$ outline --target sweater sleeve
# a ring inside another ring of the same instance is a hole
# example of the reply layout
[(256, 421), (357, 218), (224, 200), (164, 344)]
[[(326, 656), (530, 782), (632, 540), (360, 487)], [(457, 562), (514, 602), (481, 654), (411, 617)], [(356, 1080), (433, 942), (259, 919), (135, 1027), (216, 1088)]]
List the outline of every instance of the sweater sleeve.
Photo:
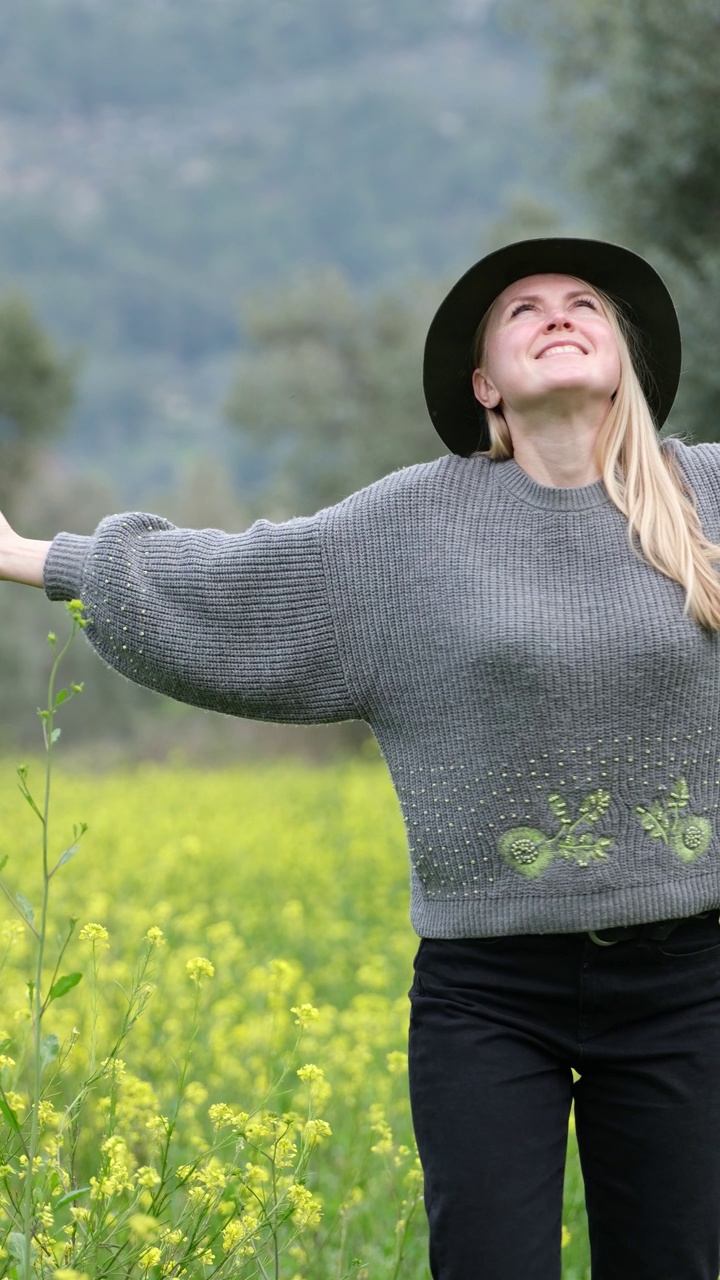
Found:
[(82, 599), (88, 623), (85, 635), (102, 660), (125, 677), (179, 701), (231, 715), (287, 723), (327, 723), (364, 717), (348, 684), (327, 588), (322, 541), (325, 512), (276, 524), (260, 519), (242, 534), (180, 528), (156, 514), (128, 513), (106, 517), (89, 538), (61, 532), (52, 543), (45, 563), (44, 588), (50, 600)]

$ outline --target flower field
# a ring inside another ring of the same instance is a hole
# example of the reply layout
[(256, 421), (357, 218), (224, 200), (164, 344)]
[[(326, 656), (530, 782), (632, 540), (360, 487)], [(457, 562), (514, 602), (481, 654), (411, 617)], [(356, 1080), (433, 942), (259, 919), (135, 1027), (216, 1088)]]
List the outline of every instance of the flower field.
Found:
[[(32, 981), (35, 938), (23, 914), (36, 921), (42, 886), (40, 823), (18, 788), (15, 763), (6, 762), (0, 774), (0, 858), (9, 854), (2, 881), (22, 897), (20, 913), (1, 901), (0, 1110), (0, 1275), (61, 1278), (261, 1276), (290, 1280), (428, 1278), (426, 1228), (409, 1112), (406, 1075), (407, 995), (417, 940), (408, 923), (408, 857), (399, 809), (383, 761), (369, 756), (334, 768), (280, 762), (211, 772), (148, 764), (106, 776), (77, 776), (54, 765), (49, 843), (56, 860), (82, 822), (89, 824), (76, 852), (51, 878), (42, 1049), (42, 1085), (32, 1197), (32, 1253), (24, 1255), (21, 1235), (30, 1123), (32, 1037), (28, 980)], [(567, 1174), (563, 1259), (565, 1280), (589, 1276), (582, 1191), (572, 1133)], [(45, 780), (45, 760), (29, 763), (26, 784), (36, 799)]]

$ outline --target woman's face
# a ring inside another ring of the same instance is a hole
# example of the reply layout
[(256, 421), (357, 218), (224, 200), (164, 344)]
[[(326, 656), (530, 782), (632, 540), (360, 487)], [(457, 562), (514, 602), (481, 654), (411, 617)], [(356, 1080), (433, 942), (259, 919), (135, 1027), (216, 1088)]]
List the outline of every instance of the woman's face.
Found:
[(476, 397), (487, 409), (497, 407), (521, 413), (540, 408), (580, 407), (605, 401), (609, 404), (620, 380), (620, 357), (615, 333), (595, 292), (572, 277), (554, 274), (540, 274), (521, 279), (507, 288), (494, 302), (488, 327), (483, 370), (475, 370), (472, 381)]

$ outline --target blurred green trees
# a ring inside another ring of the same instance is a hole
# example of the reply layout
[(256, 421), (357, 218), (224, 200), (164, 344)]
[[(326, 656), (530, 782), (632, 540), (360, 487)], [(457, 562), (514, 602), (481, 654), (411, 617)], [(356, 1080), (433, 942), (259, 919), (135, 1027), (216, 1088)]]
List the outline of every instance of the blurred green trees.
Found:
[(338, 270), (331, 269), (300, 278), (246, 306), (245, 327), (252, 347), (239, 358), (227, 407), (228, 419), (272, 453), (274, 485), (265, 497), (288, 514), (308, 514), (343, 497), (399, 467), (437, 457), (446, 451), (429, 420), (422, 392), (422, 357), (424, 338), (434, 308), (443, 296), (443, 286), (419, 285), (403, 294), (362, 296)]
[(28, 300), (19, 291), (10, 291), (0, 298), (0, 508), (12, 522), (19, 487), (30, 474), (37, 459), (37, 447), (57, 434), (65, 424), (74, 399), (76, 359), (60, 355), (53, 340), (40, 325)]
[(515, 8), (525, 27), (529, 21), (543, 35), (552, 73), (553, 126), (569, 135), (570, 172), (590, 197), (597, 231), (648, 255), (665, 276), (677, 303), (684, 339), (684, 374), (673, 425), (688, 426), (697, 440), (720, 440), (720, 363), (717, 357), (717, 336), (720, 331), (720, 243), (718, 239), (718, 211), (720, 207), (720, 77), (720, 6), (713, 0), (548, 0), (542, 5), (519, 0)]

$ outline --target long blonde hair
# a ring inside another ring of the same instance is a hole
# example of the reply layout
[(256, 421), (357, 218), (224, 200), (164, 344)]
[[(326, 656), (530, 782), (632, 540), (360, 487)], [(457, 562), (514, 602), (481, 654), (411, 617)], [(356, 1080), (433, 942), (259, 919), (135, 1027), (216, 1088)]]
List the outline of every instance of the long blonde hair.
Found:
[[(660, 441), (636, 368), (643, 368), (639, 339), (622, 312), (608, 296), (585, 281), (579, 281), (598, 297), (617, 339), (620, 356), (621, 374), (618, 389), (597, 438), (595, 455), (609, 498), (628, 520), (628, 540), (633, 551), (660, 572), (679, 583), (687, 593), (683, 613), (708, 630), (720, 630), (720, 582), (712, 563), (720, 560), (720, 546), (705, 539), (697, 511), (696, 496), (676, 462)], [(477, 450), (470, 456), (486, 456), (498, 462), (513, 457), (512, 438), (501, 408), (485, 409), (491, 443), (488, 450)], [(486, 312), (475, 335), (473, 351), (475, 369), (483, 367), (493, 306)], [(634, 537), (638, 537), (642, 552), (638, 550)], [(665, 439), (680, 437), (679, 432)]]

